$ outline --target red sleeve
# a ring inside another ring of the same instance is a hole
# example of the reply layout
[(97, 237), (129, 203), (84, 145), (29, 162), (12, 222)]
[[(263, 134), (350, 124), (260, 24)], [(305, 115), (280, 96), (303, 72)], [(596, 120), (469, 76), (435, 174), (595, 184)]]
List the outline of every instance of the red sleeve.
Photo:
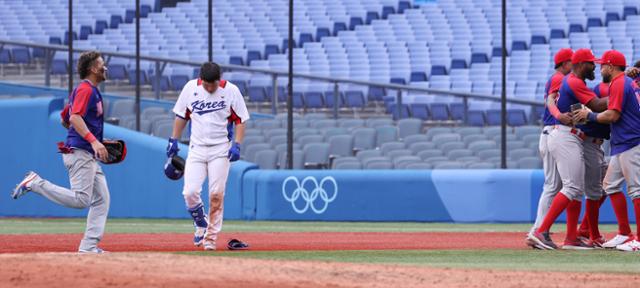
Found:
[(549, 88), (549, 94), (557, 93), (559, 90), (562, 84), (562, 81), (564, 77), (562, 74), (555, 74), (552, 79), (551, 82), (551, 84)]
[(71, 114), (77, 114), (83, 116), (87, 115), (86, 114), (89, 102), (93, 93), (92, 88), (87, 85), (83, 84), (77, 88), (72, 105)]
[(609, 97), (608, 110), (615, 110), (621, 113), (622, 111), (622, 104), (624, 97), (624, 78), (612, 82), (609, 88)]
[(237, 115), (233, 109), (234, 108), (230, 108), (231, 110), (231, 114), (228, 118), (229, 123), (233, 123), (237, 125), (242, 123), (242, 122), (241, 118)]
[(586, 105), (588, 103), (596, 97), (597, 97), (594, 92), (587, 87), (580, 79), (576, 78), (570, 78), (572, 79), (568, 79), (568, 83), (575, 96), (579, 102)]
[(61, 118), (63, 121), (68, 123), (69, 121), (69, 116), (70, 118), (69, 111), (69, 104), (66, 104), (64, 108), (61, 112), (60, 114)]

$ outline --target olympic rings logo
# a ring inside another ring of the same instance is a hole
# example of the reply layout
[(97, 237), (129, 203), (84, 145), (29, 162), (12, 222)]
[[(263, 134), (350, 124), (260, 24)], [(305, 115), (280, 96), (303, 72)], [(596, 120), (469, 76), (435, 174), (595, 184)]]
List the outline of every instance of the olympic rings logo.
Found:
[[(301, 214), (305, 213), (310, 208), (315, 214), (321, 214), (325, 212), (329, 204), (335, 200), (338, 194), (338, 187), (335, 179), (329, 175), (325, 177), (318, 183), (315, 177), (311, 176), (305, 177), (300, 183), (295, 176), (290, 176), (283, 181), (282, 188), (282, 193), (285, 200), (291, 203), (293, 209), (296, 213)], [(287, 184), (295, 184), (293, 192), (289, 195), (287, 191)], [(329, 194), (325, 188), (332, 188), (329, 186), (333, 186), (333, 189), (329, 189), (329, 192), (333, 191), (330, 198)], [(314, 185), (311, 187), (307, 187), (311, 189), (310, 194), (306, 185)], [(322, 203), (315, 203), (319, 201)], [(304, 202), (301, 204), (297, 202)]]

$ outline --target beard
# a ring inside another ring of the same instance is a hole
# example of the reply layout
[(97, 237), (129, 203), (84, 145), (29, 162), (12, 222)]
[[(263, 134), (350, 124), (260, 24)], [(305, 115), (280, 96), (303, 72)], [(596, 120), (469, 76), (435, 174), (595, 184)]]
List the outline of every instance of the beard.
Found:
[(609, 74), (602, 74), (602, 77), (603, 81), (601, 82), (608, 83), (611, 81), (611, 75)]
[(590, 80), (594, 80), (595, 79), (595, 75), (594, 70), (590, 70), (585, 72), (585, 78)]

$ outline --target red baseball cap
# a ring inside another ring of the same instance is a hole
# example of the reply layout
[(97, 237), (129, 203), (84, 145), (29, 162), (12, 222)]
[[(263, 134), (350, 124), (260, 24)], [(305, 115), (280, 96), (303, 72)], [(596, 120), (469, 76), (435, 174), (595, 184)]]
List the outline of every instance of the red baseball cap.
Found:
[(602, 58), (597, 60), (596, 63), (601, 64), (607, 64), (617, 66), (627, 66), (626, 63), (625, 57), (623, 54), (616, 50), (607, 50), (602, 56)]
[(576, 64), (586, 62), (595, 62), (599, 59), (596, 59), (593, 53), (590, 49), (583, 48), (581, 49), (576, 50), (571, 59), (572, 64)]
[(572, 49), (568, 48), (562, 48), (555, 54), (554, 59), (555, 65), (558, 65), (562, 63), (567, 61), (571, 61), (572, 57), (574, 53)]

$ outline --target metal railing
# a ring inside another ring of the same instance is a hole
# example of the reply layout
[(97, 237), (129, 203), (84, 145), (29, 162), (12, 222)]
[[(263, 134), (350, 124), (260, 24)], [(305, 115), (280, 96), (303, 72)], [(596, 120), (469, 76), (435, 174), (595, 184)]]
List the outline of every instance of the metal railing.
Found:
[[(333, 114), (337, 119), (339, 110), (340, 85), (348, 84), (383, 88), (389, 91), (396, 91), (396, 101), (397, 117), (403, 118), (403, 94), (409, 92), (458, 97), (463, 99), (465, 111), (468, 111), (468, 103), (469, 99), (501, 102), (501, 97), (497, 96), (426, 88), (399, 84), (385, 83), (321, 76), (309, 74), (294, 73), (292, 77), (330, 83), (334, 86), (334, 97)], [(0, 50), (6, 45), (43, 49), (45, 57), (45, 85), (50, 87), (51, 65), (55, 52), (60, 51), (68, 51), (68, 46), (33, 43), (0, 39)], [(218, 64), (226, 71), (238, 71), (271, 75), (273, 94), (271, 106), (272, 113), (276, 114), (278, 105), (278, 76), (288, 76), (287, 71), (282, 71), (227, 64)], [(198, 67), (203, 63), (194, 61), (150, 56), (140, 56), (140, 60), (147, 61), (155, 63), (154, 82), (154, 91), (156, 99), (160, 99), (160, 81), (167, 64), (174, 64)], [(104, 57), (107, 64), (113, 57), (136, 60), (135, 54), (106, 51), (100, 51)], [(543, 106), (543, 102), (514, 98), (506, 98), (507, 103), (533, 106)], [(88, 50), (74, 48), (73, 53), (80, 53)], [(69, 63), (68, 68), (72, 67), (73, 63)]]

